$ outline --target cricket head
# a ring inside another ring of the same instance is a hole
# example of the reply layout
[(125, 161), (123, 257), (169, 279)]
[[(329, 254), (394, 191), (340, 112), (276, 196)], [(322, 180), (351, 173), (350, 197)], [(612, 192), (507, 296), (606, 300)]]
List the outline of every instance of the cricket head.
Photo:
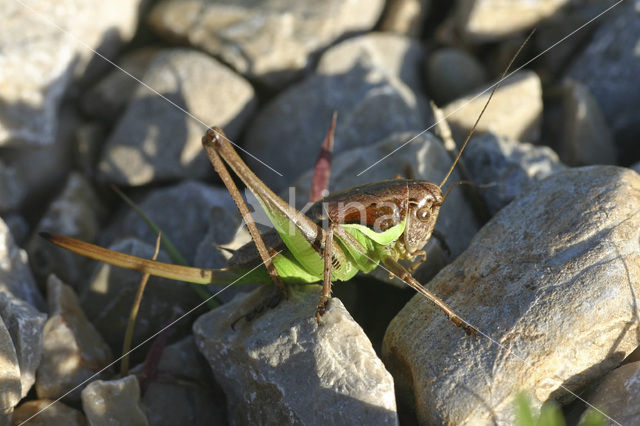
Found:
[(404, 234), (404, 240), (405, 250), (410, 254), (422, 249), (426, 244), (431, 236), (436, 223), (440, 207), (443, 201), (442, 191), (438, 185), (427, 181), (408, 181), (408, 195), (407, 218)]

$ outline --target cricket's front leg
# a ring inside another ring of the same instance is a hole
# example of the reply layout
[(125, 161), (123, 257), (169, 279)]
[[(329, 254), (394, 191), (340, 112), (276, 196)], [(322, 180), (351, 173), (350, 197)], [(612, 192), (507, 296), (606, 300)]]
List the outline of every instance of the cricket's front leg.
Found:
[(320, 317), (326, 312), (326, 307), (327, 303), (331, 297), (331, 289), (332, 283), (331, 281), (333, 249), (333, 244), (334, 226), (332, 223), (325, 234), (324, 243), (324, 251), (323, 255), (324, 263), (323, 284), (321, 297), (316, 310), (316, 319), (319, 325), (320, 321)]
[(478, 330), (460, 318), (452, 308), (451, 308), (443, 301), (424, 287), (412, 276), (408, 270), (390, 256), (387, 256), (381, 260), (387, 269), (393, 274), (406, 283), (419, 293), (423, 295), (441, 309), (454, 324), (464, 329), (467, 334), (472, 335), (478, 334)]

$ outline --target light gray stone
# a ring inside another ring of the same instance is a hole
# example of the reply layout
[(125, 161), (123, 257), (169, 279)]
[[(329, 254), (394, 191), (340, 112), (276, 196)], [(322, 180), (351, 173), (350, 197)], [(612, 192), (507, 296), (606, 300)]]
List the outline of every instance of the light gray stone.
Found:
[(112, 361), (113, 357), (110, 349), (94, 326), (87, 319), (72, 288), (66, 285), (54, 275), (50, 275), (47, 284), (47, 293), (49, 317), (44, 327), (42, 362), (38, 368), (36, 390), (39, 397), (47, 399), (56, 399), (64, 396), (66, 401), (79, 401), (82, 387), (74, 388), (100, 371)]
[(426, 17), (431, 6), (431, 0), (393, 0), (387, 2), (379, 27), (380, 31), (391, 32), (409, 36), (415, 38), (419, 38), (423, 31)]
[[(618, 424), (631, 425), (640, 423), (640, 361), (635, 362), (623, 365), (607, 374), (603, 380), (586, 396), (587, 401), (612, 418), (615, 422), (609, 419), (608, 424)], [(582, 417), (586, 417), (586, 412)]]
[(25, 397), (36, 380), (36, 370), (41, 362), (43, 333), (43, 329), (47, 316), (36, 309), (28, 303), (19, 299), (13, 297), (6, 293), (0, 293), (0, 314), (10, 334), (19, 363), (21, 388), (21, 397)]
[(202, 148), (201, 140), (207, 126), (216, 125), (223, 128), (231, 139), (235, 139), (255, 106), (254, 91), (248, 82), (214, 59), (198, 51), (185, 49), (170, 49), (159, 52), (150, 63), (141, 81), (170, 100), (173, 104), (141, 85), (135, 90), (126, 109), (106, 143), (99, 164), (99, 179), (120, 185), (137, 186), (160, 181), (211, 176), (211, 167)]
[(512, 140), (502, 136), (496, 136), (492, 134), (486, 134), (473, 138), (468, 145), (464, 157), (466, 166), (474, 183), (479, 185), (478, 192), (485, 201), (491, 215), (497, 212), (512, 201), (516, 196), (532, 187), (535, 183), (559, 171), (565, 170), (566, 166), (560, 162), (556, 153), (550, 148)]
[(13, 407), (17, 404), (22, 397), (21, 392), (22, 387), (19, 360), (10, 333), (1, 317), (0, 319), (0, 420), (2, 424), (6, 424)]
[(640, 149), (637, 142), (640, 135), (640, 106), (637, 101), (640, 97), (640, 62), (638, 58), (638, 40), (640, 36), (640, 9), (635, 1), (622, 3), (604, 19), (600, 27), (592, 36), (589, 43), (582, 52), (575, 56), (565, 76), (585, 85), (597, 101), (608, 124), (614, 135), (614, 139), (621, 153), (630, 152), (636, 159), (640, 154)]
[(38, 282), (44, 282), (50, 274), (55, 274), (65, 282), (75, 286), (87, 276), (93, 263), (91, 259), (76, 254), (53, 245), (39, 236), (38, 232), (45, 232), (56, 233), (90, 242), (95, 241), (100, 230), (100, 223), (106, 214), (106, 210), (90, 183), (81, 175), (74, 172), (69, 177), (63, 189), (49, 206), (37, 225), (36, 230), (27, 245), (27, 252), (29, 256), (31, 268)]
[(367, 337), (336, 298), (331, 300), (319, 326), (314, 315), (318, 301), (320, 286), (293, 286), (291, 296), (276, 307), (265, 311), (250, 322), (241, 319), (232, 329), (231, 324), (244, 313), (248, 313), (272, 293), (267, 285), (247, 295), (239, 295), (231, 302), (199, 318), (194, 325), (194, 335), (199, 349), (207, 359), (217, 380), (226, 392), (230, 424), (258, 424), (267, 422), (295, 424), (397, 424), (393, 380), (377, 357)]
[(117, 380), (105, 381), (98, 380), (91, 383), (82, 391), (82, 406), (90, 426), (108, 426), (120, 424), (125, 424), (133, 426), (145, 426), (149, 424), (145, 413), (140, 401), (140, 389), (136, 377), (131, 375)]
[(54, 142), (58, 121), (59, 105), (73, 78), (84, 73), (95, 54), (91, 49), (96, 49), (107, 57), (113, 56), (123, 41), (129, 40), (135, 31), (137, 22), (137, 13), (140, 1), (118, 0), (113, 2), (66, 0), (62, 2), (25, 3), (3, 0), (3, 36), (0, 40), (0, 49), (3, 53), (2, 59), (3, 81), (11, 83), (0, 86), (0, 114), (3, 118), (0, 124), (0, 145), (16, 145), (20, 144), (49, 145)]
[(383, 0), (358, 0), (346, 2), (337, 0), (318, 2), (308, 0), (293, 2), (282, 0), (251, 0), (215, 2), (200, 0), (165, 0), (155, 6), (149, 18), (150, 25), (159, 33), (171, 39), (183, 40), (220, 58), (241, 74), (272, 88), (278, 88), (289, 82), (309, 65), (314, 53), (349, 33), (371, 29), (378, 19), (384, 4)]
[(502, 39), (533, 27), (545, 19), (556, 13), (560, 8), (567, 4), (569, 0), (463, 0), (458, 2), (455, 13), (458, 28), (465, 38), (476, 43)]
[(16, 245), (10, 232), (4, 221), (0, 220), (0, 292), (9, 294), (13, 297), (26, 301), (38, 309), (44, 310), (44, 301), (35, 281), (28, 265), (28, 258), (27, 253)]
[(453, 48), (442, 48), (435, 51), (428, 57), (426, 71), (429, 93), (439, 105), (443, 105), (469, 93), (480, 86), (487, 81), (486, 73), (483, 67), (474, 56), (461, 49)]
[(636, 300), (640, 278), (640, 176), (627, 169), (608, 166), (591, 166), (557, 173), (539, 183), (499, 212), (475, 237), (468, 249), (429, 283), (429, 288), (443, 299), (467, 321), (484, 334), (468, 337), (429, 302), (420, 296), (415, 296), (389, 325), (383, 344), (385, 363), (394, 374), (399, 395), (405, 404), (414, 406), (420, 423), (487, 424), (513, 423), (513, 399), (518, 391), (525, 390), (535, 396), (535, 406), (550, 398), (566, 400), (568, 395), (562, 384), (575, 392), (615, 367), (637, 347), (638, 311)]
[(85, 416), (79, 411), (60, 402), (55, 402), (45, 399), (39, 399), (37, 400), (31, 400), (24, 403), (17, 407), (13, 413), (12, 421), (12, 425), (18, 425), (28, 421), (29, 426), (86, 426), (86, 421)]
[[(539, 139), (542, 114), (542, 89), (540, 79), (533, 71), (519, 71), (501, 83), (494, 95), (481, 120), (476, 129), (476, 133), (489, 132), (505, 136), (515, 140), (531, 142)], [(459, 145), (465, 139), (487, 101), (491, 90), (487, 90), (482, 94), (478, 91), (450, 103), (443, 107), (443, 111), (452, 130), (454, 138)]]
[(263, 108), (251, 125), (246, 136), (245, 149), (285, 176), (280, 178), (272, 171), (254, 161), (248, 161), (254, 172), (274, 190), (280, 190), (288, 185), (297, 176), (314, 165), (321, 144), (329, 128), (333, 112), (337, 110), (338, 116), (335, 137), (334, 150), (336, 154), (356, 147), (369, 145), (394, 132), (426, 128), (431, 120), (424, 97), (421, 93), (421, 76), (420, 67), (423, 56), (421, 47), (417, 41), (391, 34), (375, 33), (348, 40), (328, 50), (321, 58), (315, 74), (288, 89)]

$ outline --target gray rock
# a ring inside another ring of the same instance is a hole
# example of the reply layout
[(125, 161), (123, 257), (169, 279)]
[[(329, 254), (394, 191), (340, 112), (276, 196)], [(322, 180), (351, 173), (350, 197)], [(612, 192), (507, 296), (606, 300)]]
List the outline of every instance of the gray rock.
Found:
[(466, 166), (474, 182), (479, 185), (478, 191), (486, 203), (491, 216), (508, 204), (517, 196), (530, 188), (539, 181), (559, 171), (565, 170), (566, 166), (559, 161), (558, 156), (553, 150), (547, 147), (518, 142), (505, 137), (486, 134), (473, 138), (468, 145), (464, 157)]
[(3, 425), (6, 424), (13, 407), (17, 404), (22, 397), (21, 388), (22, 390), (21, 378), (18, 355), (14, 346), (12, 338), (2, 318), (0, 318), (0, 421)]
[(0, 292), (8, 294), (15, 298), (23, 300), (29, 303), (38, 309), (44, 310), (45, 305), (28, 265), (28, 258), (27, 253), (16, 245), (8, 228), (4, 221), (0, 220)]
[(84, 73), (95, 54), (91, 49), (96, 49), (107, 57), (113, 56), (123, 41), (129, 40), (135, 31), (137, 22), (137, 13), (140, 1), (120, 0), (108, 3), (97, 1), (74, 2), (62, 8), (57, 4), (47, 3), (30, 6), (17, 2), (3, 2), (3, 26), (5, 36), (0, 41), (0, 49), (3, 53), (3, 81), (11, 82), (0, 87), (0, 114), (3, 118), (0, 124), (0, 145), (16, 145), (20, 144), (47, 145), (53, 144), (58, 124), (59, 105), (73, 78)]
[(177, 39), (204, 50), (221, 59), (247, 78), (254, 79), (272, 88), (278, 88), (289, 82), (309, 65), (314, 53), (349, 33), (371, 29), (378, 19), (384, 4), (382, 0), (358, 0), (347, 2), (333, 0), (322, 2), (305, 1), (291, 2), (279, 0), (220, 2), (165, 0), (155, 6), (149, 18), (150, 25), (159, 33), (171, 39)]
[(513, 0), (509, 1), (495, 0), (464, 0), (457, 3), (457, 7), (455, 12), (458, 29), (467, 40), (478, 43), (506, 38), (527, 29), (534, 27), (540, 22), (554, 14), (562, 7), (567, 4), (570, 0)]
[(432, 53), (427, 60), (426, 74), (429, 93), (438, 104), (445, 104), (467, 94), (480, 86), (487, 81), (486, 73), (483, 67), (474, 56), (461, 49), (453, 48), (441, 48)]
[(28, 303), (4, 293), (0, 293), (0, 316), (8, 330), (12, 340), (19, 363), (21, 388), (21, 397), (25, 397), (36, 380), (36, 370), (41, 362), (43, 335), (43, 329), (47, 316), (36, 309)]
[(637, 234), (640, 224), (640, 176), (624, 168), (601, 166), (574, 169), (552, 175), (502, 209), (475, 237), (468, 249), (430, 282), (429, 288), (441, 297), (467, 321), (483, 333), (477, 337), (467, 336), (430, 303), (420, 296), (414, 297), (390, 324), (383, 343), (384, 362), (394, 374), (399, 395), (405, 404), (414, 406), (420, 423), (487, 424), (513, 423), (513, 399), (518, 391), (525, 390), (533, 394), (538, 405), (550, 398), (563, 400), (568, 395), (562, 384), (575, 392), (616, 366), (637, 347), (638, 315), (635, 300), (640, 280), (640, 251)]
[(10, 232), (14, 239), (15, 243), (19, 246), (24, 246), (28, 237), (30, 233), (30, 228), (28, 223), (24, 217), (18, 213), (7, 213), (2, 216), (2, 218), (5, 222)]
[(380, 31), (396, 33), (416, 38), (421, 36), (423, 29), (425, 19), (431, 6), (431, 0), (393, 0), (387, 2), (379, 27)]
[(86, 421), (85, 416), (79, 411), (60, 402), (55, 402), (45, 399), (39, 399), (37, 400), (31, 400), (24, 403), (17, 407), (13, 413), (12, 421), (12, 425), (18, 425), (28, 421), (29, 426), (86, 426)]
[(88, 122), (77, 127), (75, 134), (75, 141), (73, 150), (74, 156), (74, 165), (76, 169), (82, 172), (82, 174), (92, 179), (96, 179), (96, 164), (98, 163), (102, 148), (107, 137), (107, 131), (103, 124), (96, 122)]
[[(209, 365), (199, 352), (192, 335), (165, 348), (157, 366), (157, 375), (155, 379), (146, 378), (147, 386), (141, 385), (144, 389), (142, 403), (146, 409), (149, 423), (155, 426), (185, 424), (196, 425), (225, 424), (226, 420), (225, 398), (218, 385), (214, 382)], [(141, 371), (141, 367), (133, 370)], [(137, 373), (140, 381), (141, 373)]]
[(91, 259), (76, 254), (53, 245), (39, 236), (38, 232), (47, 232), (56, 233), (90, 242), (94, 242), (100, 229), (100, 223), (106, 214), (106, 210), (90, 184), (82, 175), (74, 172), (69, 177), (62, 191), (50, 205), (38, 224), (35, 232), (27, 245), (27, 249), (33, 274), (39, 282), (44, 282), (50, 274), (54, 274), (73, 286), (87, 276), (93, 263)]
[(141, 425), (145, 426), (149, 424), (143, 408), (140, 402), (140, 390), (138, 382), (135, 376), (128, 376), (117, 380), (105, 381), (98, 380), (91, 383), (82, 391), (82, 406), (90, 426), (109, 426), (118, 424)]
[[(614, 419), (615, 423), (609, 420), (608, 424), (618, 424), (631, 425), (640, 423), (640, 360), (632, 363), (626, 364), (612, 371), (600, 382), (596, 388), (589, 392), (586, 398), (590, 403)], [(584, 420), (586, 413), (582, 417)]]
[(157, 53), (141, 80), (174, 103), (172, 104), (140, 84), (135, 91), (124, 114), (106, 143), (98, 166), (100, 180), (123, 185), (136, 186), (160, 181), (211, 176), (211, 167), (202, 149), (201, 141), (205, 128), (211, 125), (222, 127), (231, 139), (235, 139), (255, 105), (253, 89), (248, 82), (215, 60), (200, 52), (184, 49), (170, 49)]
[(640, 106), (637, 100), (640, 98), (640, 82), (637, 77), (640, 73), (640, 62), (638, 58), (637, 43), (640, 36), (640, 13), (635, 2), (625, 2), (614, 10), (603, 22), (583, 51), (575, 57), (565, 76), (582, 83), (590, 90), (600, 106), (603, 114), (614, 135), (614, 139), (622, 152), (628, 149), (637, 157), (640, 153), (637, 142), (640, 131)]
[(616, 164), (617, 160), (616, 147), (610, 130), (602, 114), (598, 104), (585, 85), (572, 81), (567, 81), (564, 86), (564, 95), (563, 140), (557, 150), (560, 157), (567, 164), (573, 166), (600, 164)]
[(47, 284), (47, 292), (49, 316), (44, 328), (42, 361), (38, 370), (36, 388), (37, 393), (40, 398), (56, 399), (64, 396), (66, 401), (79, 401), (82, 387), (75, 388), (107, 366), (114, 359), (110, 349), (94, 326), (88, 321), (73, 290), (54, 275), (50, 275)]
[[(124, 334), (134, 298), (138, 288), (142, 274), (118, 268), (105, 264), (98, 264), (90, 281), (79, 292), (81, 305), (88, 317), (109, 345), (114, 353), (120, 353)], [(151, 276), (145, 290), (139, 309), (131, 346), (134, 347), (198, 304), (201, 300), (187, 284)], [(154, 247), (133, 238), (118, 241), (108, 248), (110, 249), (147, 258), (153, 257)], [(188, 318), (177, 323), (172, 328), (177, 336), (186, 334), (191, 326)], [(133, 363), (140, 361), (143, 355), (139, 352), (132, 352)], [(161, 251), (157, 260), (169, 262), (167, 256)]]
[(0, 192), (2, 195), (0, 198), (0, 213), (3, 213), (17, 210), (26, 196), (26, 189), (22, 182), (18, 178), (18, 170), (9, 163), (5, 163), (0, 157)]
[[(234, 213), (236, 209), (229, 194), (225, 189), (214, 187), (195, 181), (186, 181), (175, 185), (150, 191), (137, 205), (155, 223), (159, 226), (165, 236), (169, 237), (178, 250), (188, 262), (193, 262), (197, 248), (197, 244), (206, 232), (209, 225), (212, 209), (218, 207)], [(102, 235), (101, 241), (113, 241), (117, 238), (126, 237), (134, 237), (150, 243), (154, 242), (157, 236), (134, 210), (127, 206), (125, 215), (117, 219)], [(226, 221), (226, 226), (236, 226), (236, 224), (231, 225)]]
[[(542, 113), (542, 89), (540, 79), (533, 71), (519, 71), (504, 81), (495, 93), (481, 120), (476, 129), (476, 133), (489, 132), (505, 136), (515, 140), (532, 142), (539, 138)], [(446, 118), (451, 127), (454, 138), (459, 144), (465, 139), (485, 104), (490, 94), (490, 90), (486, 90), (483, 94), (475, 92), (446, 105), (443, 109)]]
[(149, 64), (153, 60), (159, 49), (151, 47), (137, 49), (124, 55), (118, 62), (118, 66), (123, 69), (114, 68), (94, 86), (84, 94), (81, 105), (84, 111), (89, 115), (110, 121), (115, 120), (124, 109), (131, 96), (136, 90), (139, 84), (135, 79), (142, 80)]
[(251, 322), (239, 321), (233, 330), (230, 325), (240, 316), (249, 312), (273, 291), (266, 286), (246, 296), (238, 296), (231, 302), (199, 318), (194, 325), (194, 335), (199, 349), (207, 359), (217, 380), (226, 392), (230, 424), (290, 423), (303, 424), (397, 424), (393, 379), (386, 371), (360, 327), (356, 324), (337, 298), (333, 297), (319, 327), (314, 316), (319, 296), (320, 286), (294, 286), (289, 300), (283, 301), (275, 308), (267, 310)]
[(640, 162), (639, 162), (630, 166), (631, 169), (638, 173), (640, 173)]
[(256, 174), (275, 190), (283, 189), (299, 174), (313, 166), (322, 141), (328, 131), (333, 111), (338, 111), (334, 150), (335, 154), (360, 146), (369, 145), (394, 132), (425, 128), (430, 122), (430, 114), (426, 109), (426, 99), (420, 94), (422, 50), (418, 42), (399, 36), (387, 34), (370, 34), (343, 42), (327, 51), (322, 57), (315, 74), (288, 89), (263, 108), (248, 130), (245, 145), (247, 150), (270, 166), (284, 174), (284, 179), (258, 163), (248, 162)]

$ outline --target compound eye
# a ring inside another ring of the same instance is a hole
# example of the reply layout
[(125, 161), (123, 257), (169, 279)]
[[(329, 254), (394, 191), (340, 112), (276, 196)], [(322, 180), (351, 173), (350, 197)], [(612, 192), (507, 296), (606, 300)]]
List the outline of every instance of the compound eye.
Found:
[(429, 220), (431, 214), (431, 210), (429, 207), (425, 206), (420, 208), (416, 211), (416, 216), (419, 220), (424, 222)]

